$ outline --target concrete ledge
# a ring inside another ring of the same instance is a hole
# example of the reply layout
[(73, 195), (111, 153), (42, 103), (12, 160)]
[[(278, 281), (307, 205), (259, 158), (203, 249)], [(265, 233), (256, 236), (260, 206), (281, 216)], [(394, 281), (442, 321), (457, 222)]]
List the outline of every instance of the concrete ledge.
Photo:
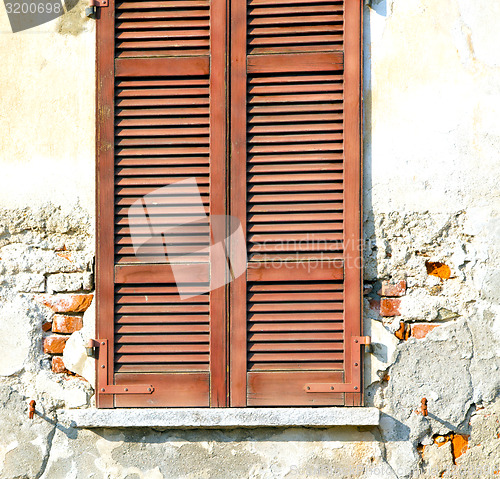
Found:
[(154, 427), (178, 429), (207, 428), (245, 428), (268, 427), (288, 427), (292, 426), (309, 427), (354, 426), (379, 426), (380, 412), (375, 408), (349, 407), (334, 407), (304, 408), (296, 407), (294, 408), (221, 408), (217, 409), (201, 408), (157, 409), (97, 409), (63, 410), (58, 413), (58, 420), (68, 426), (80, 428), (125, 428)]

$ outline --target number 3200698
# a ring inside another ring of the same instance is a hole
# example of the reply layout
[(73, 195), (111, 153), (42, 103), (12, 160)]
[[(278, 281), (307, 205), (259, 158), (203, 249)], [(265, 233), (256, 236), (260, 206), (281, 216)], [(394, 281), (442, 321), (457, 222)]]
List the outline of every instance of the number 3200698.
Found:
[(53, 13), (58, 14), (63, 12), (62, 4), (57, 1), (53, 3), (48, 2), (46, 3), (24, 3), (17, 2), (13, 3), (7, 2), (5, 3), (6, 9), (8, 14), (26, 14), (30, 13), (33, 14), (37, 13), (42, 14), (49, 14)]

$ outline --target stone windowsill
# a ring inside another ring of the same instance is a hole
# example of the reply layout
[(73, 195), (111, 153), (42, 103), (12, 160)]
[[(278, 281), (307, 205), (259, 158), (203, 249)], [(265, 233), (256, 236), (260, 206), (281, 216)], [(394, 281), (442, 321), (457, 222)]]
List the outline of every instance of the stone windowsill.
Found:
[(288, 427), (375, 426), (379, 425), (380, 413), (378, 409), (366, 407), (331, 407), (305, 408), (297, 407), (295, 408), (224, 408), (212, 409), (206, 408), (152, 409), (97, 409), (63, 410), (58, 413), (58, 420), (69, 426), (80, 428), (122, 428), (155, 427), (174, 429), (207, 428), (219, 429), (224, 428)]

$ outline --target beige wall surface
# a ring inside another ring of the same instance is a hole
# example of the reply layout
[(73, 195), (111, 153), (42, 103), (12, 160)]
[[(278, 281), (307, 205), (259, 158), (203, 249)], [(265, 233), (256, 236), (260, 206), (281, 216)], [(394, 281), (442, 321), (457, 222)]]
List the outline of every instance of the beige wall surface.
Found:
[[(377, 428), (284, 429), (163, 431), (151, 430), (79, 430), (58, 422), (58, 410), (94, 407), (93, 365), (84, 355), (85, 339), (93, 335), (94, 304), (86, 311), (69, 311), (83, 323), (81, 332), (55, 333), (69, 340), (59, 363), (88, 379), (53, 373), (54, 360), (42, 350), (60, 304), (87, 304), (92, 300), (94, 263), (95, 21), (85, 18), (83, 2), (59, 19), (23, 32), (11, 34), (4, 7), (0, 4), (0, 333), (4, 337), (0, 370), (0, 477), (83, 478), (308, 478), (493, 478), (500, 469), (500, 202), (500, 2), (481, 0), (371, 0), (364, 10), (364, 137), (365, 333), (372, 335), (373, 353), (365, 355), (366, 404), (380, 409), (383, 419)], [(37, 400), (37, 415), (31, 423), (27, 418), (27, 402)], [(420, 415), (421, 398), (428, 398), (429, 417)], [(407, 284), (391, 294), (389, 284)]]

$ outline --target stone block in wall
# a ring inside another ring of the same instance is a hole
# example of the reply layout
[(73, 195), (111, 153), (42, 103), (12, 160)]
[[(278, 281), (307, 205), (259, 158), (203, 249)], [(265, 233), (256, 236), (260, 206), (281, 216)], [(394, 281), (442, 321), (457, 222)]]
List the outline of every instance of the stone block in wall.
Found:
[(53, 354), (62, 354), (64, 350), (67, 341), (69, 337), (67, 336), (52, 335), (44, 338), (43, 345), (43, 349), (44, 353)]
[(54, 295), (46, 294), (44, 295), (38, 295), (34, 297), (38, 302), (50, 308), (57, 313), (76, 313), (85, 312), (93, 301), (93, 294), (58, 294)]
[(48, 276), (47, 281), (47, 288), (48, 292), (73, 292), (80, 291), (84, 289), (84, 282), (85, 278), (83, 273), (61, 273)]
[(16, 290), (20, 292), (45, 292), (45, 278), (43, 274), (20, 273), (14, 276)]
[(52, 331), (54, 332), (66, 334), (71, 334), (83, 328), (83, 320), (81, 316), (72, 316), (61, 314), (55, 314), (52, 319)]

